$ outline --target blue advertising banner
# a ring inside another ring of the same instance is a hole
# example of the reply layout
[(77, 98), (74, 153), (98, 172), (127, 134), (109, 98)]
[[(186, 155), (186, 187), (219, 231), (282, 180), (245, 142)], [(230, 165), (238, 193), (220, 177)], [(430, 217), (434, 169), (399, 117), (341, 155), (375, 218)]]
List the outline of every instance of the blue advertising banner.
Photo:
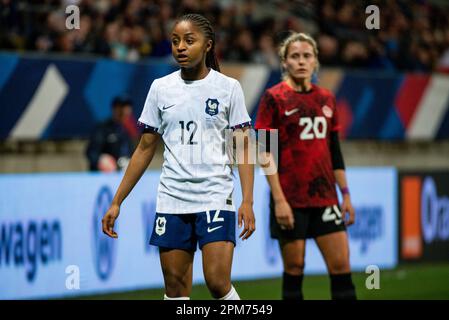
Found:
[[(163, 287), (163, 281), (157, 248), (148, 244), (154, 222), (156, 193), (160, 172), (149, 171), (143, 177), (123, 204), (116, 228), (118, 239), (109, 239), (101, 232), (101, 218), (110, 205), (113, 195), (121, 180), (122, 173), (106, 174), (76, 173), (0, 175), (0, 188), (2, 192), (0, 203), (0, 299), (39, 298), (73, 296), (156, 287)], [(393, 268), (397, 263), (397, 193), (396, 170), (391, 168), (348, 168), (347, 173), (357, 217), (355, 225), (349, 228), (352, 269), (361, 271), (371, 264), (375, 264), (381, 268)], [(254, 204), (257, 226), (255, 234), (247, 241), (238, 241), (233, 262), (232, 276), (233, 280), (279, 277), (283, 271), (277, 242), (269, 237), (268, 208), (269, 190), (264, 176), (258, 173), (255, 178)], [(325, 273), (325, 265), (313, 241), (309, 241), (306, 253), (306, 273)], [(197, 250), (194, 265), (193, 283), (203, 283), (200, 251)], [(237, 179), (235, 184), (234, 199), (237, 206), (241, 200), (241, 190)]]

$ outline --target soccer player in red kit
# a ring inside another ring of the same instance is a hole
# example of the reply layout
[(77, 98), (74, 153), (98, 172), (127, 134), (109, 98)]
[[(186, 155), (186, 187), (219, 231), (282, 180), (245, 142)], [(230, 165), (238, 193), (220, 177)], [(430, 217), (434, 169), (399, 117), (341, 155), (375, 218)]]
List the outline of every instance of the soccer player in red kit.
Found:
[[(356, 295), (351, 276), (348, 239), (345, 226), (353, 224), (355, 214), (351, 201), (345, 173), (345, 167), (339, 144), (338, 132), (339, 128), (335, 98), (331, 92), (311, 83), (312, 75), (319, 67), (317, 46), (313, 38), (303, 33), (293, 33), (281, 43), (279, 52), (284, 73), (283, 81), (265, 91), (259, 106), (255, 129), (278, 129), (279, 155), (276, 174), (267, 174), (267, 179), (271, 190), (270, 213), (270, 226), (271, 236), (279, 240), (284, 267), (282, 290), (283, 299), (303, 300), (302, 287), (306, 238), (314, 238), (326, 263), (331, 282), (331, 299), (355, 299)], [(275, 155), (268, 150), (264, 154), (271, 165), (276, 163)], [(335, 183), (337, 183), (342, 194), (343, 202), (339, 207)]]

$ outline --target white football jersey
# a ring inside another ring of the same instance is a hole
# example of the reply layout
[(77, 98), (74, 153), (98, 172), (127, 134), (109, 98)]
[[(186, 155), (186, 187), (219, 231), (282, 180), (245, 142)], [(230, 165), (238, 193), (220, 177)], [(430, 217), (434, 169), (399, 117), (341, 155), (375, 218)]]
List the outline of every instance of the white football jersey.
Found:
[(233, 184), (232, 161), (229, 151), (229, 142), (230, 135), (226, 133), (237, 127), (249, 126), (251, 121), (246, 108), (242, 89), (238, 81), (211, 69), (206, 77), (200, 80), (192, 81), (184, 81), (179, 70), (159, 79), (154, 80), (149, 90), (139, 122), (145, 125), (149, 129), (160, 133), (165, 146), (164, 159), (158, 190), (156, 212), (170, 214), (194, 213), (210, 210), (225, 210), (236, 211), (232, 200)]

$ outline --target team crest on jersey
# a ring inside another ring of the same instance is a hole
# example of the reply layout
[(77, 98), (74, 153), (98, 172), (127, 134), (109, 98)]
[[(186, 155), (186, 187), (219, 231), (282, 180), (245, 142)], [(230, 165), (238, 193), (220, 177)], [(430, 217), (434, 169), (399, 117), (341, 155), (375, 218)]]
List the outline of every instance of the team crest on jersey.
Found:
[(332, 109), (328, 106), (326, 105), (325, 104), (322, 108), (323, 113), (326, 117), (331, 118), (333, 114), (333, 113)]
[(156, 227), (155, 232), (160, 236), (164, 234), (166, 230), (166, 218), (164, 217), (158, 217), (156, 221)]
[(206, 105), (205, 111), (207, 115), (213, 116), (217, 115), (219, 111), (218, 106), (219, 108), (219, 102), (217, 99), (213, 99), (209, 98), (205, 101)]

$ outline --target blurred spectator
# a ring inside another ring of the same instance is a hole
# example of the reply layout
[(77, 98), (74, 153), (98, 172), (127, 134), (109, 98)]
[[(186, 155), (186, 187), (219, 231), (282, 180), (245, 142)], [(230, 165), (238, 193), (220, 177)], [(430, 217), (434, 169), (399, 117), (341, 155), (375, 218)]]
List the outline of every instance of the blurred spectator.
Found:
[(342, 51), (342, 62), (344, 66), (349, 67), (368, 67), (369, 63), (368, 62), (369, 57), (368, 56), (368, 52), (366, 46), (363, 45), (363, 43), (356, 41), (348, 41), (345, 45)]
[(225, 58), (232, 61), (247, 62), (252, 62), (254, 57), (254, 49), (255, 51), (254, 41), (252, 35), (250, 31), (246, 29), (239, 30), (232, 47), (231, 48)]
[(449, 73), (449, 51), (447, 51), (443, 56), (439, 62), (438, 67), (438, 71), (440, 72)]
[(89, 162), (89, 167), (91, 171), (111, 171), (125, 169), (133, 152), (138, 138), (138, 132), (135, 124), (136, 122), (132, 113), (132, 104), (131, 100), (125, 97), (116, 97), (112, 103), (112, 117), (106, 121), (98, 125), (92, 133), (86, 151), (86, 155)]
[(260, 37), (258, 45), (259, 49), (256, 53), (254, 57), (254, 62), (264, 64), (274, 69), (279, 67), (279, 59), (276, 48), (274, 43), (274, 39), (268, 34), (264, 34)]
[[(190, 12), (202, 13), (214, 24), (217, 38), (217, 51), (219, 58), (232, 61), (261, 63), (276, 68), (280, 67), (274, 60), (279, 34), (288, 30), (311, 33), (318, 41), (322, 65), (383, 69), (420, 71), (447, 70), (449, 43), (449, 6), (442, 1), (430, 0), (410, 1), (404, 0), (319, 0), (273, 1), (245, 0), (46, 0), (0, 0), (0, 49), (92, 54), (128, 61), (135, 61), (149, 57), (166, 58), (171, 56), (170, 30), (177, 16)], [(65, 25), (65, 7), (71, 4), (79, 5), (81, 15), (80, 30), (66, 30)], [(365, 7), (375, 3), (380, 9), (380, 30), (367, 30), (365, 26)]]
[(317, 42), (319, 49), (319, 58), (320, 64), (331, 66), (335, 66), (340, 64), (339, 55), (339, 44), (336, 38), (325, 34), (323, 34), (318, 37)]

